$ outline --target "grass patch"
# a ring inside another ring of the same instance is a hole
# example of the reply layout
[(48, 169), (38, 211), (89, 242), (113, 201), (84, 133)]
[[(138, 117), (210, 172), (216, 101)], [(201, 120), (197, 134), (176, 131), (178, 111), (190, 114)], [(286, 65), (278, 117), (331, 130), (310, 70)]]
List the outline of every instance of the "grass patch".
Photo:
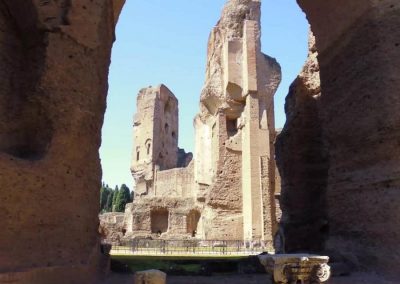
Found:
[(245, 256), (171, 256), (147, 256), (125, 255), (112, 255), (111, 259), (127, 265), (132, 272), (153, 269), (158, 269), (173, 275), (192, 275), (207, 274), (210, 267), (214, 266), (217, 264), (229, 267), (237, 267), (237, 263), (242, 260), (248, 258)]

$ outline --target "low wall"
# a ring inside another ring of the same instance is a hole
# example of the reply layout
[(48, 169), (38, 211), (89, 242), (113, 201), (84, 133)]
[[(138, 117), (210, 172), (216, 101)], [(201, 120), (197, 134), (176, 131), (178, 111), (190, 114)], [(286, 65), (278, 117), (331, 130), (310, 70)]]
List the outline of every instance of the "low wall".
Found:
[(156, 172), (155, 191), (155, 195), (158, 197), (168, 196), (169, 197), (189, 197), (193, 196), (194, 192), (194, 187), (193, 166), (189, 165), (188, 167), (184, 168), (178, 168)]

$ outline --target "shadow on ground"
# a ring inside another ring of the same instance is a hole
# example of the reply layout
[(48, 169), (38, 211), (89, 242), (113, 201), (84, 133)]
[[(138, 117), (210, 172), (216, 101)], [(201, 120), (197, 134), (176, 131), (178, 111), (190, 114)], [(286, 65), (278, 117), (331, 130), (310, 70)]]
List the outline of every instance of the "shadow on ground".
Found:
[[(229, 284), (273, 284), (267, 274), (256, 274), (252, 275), (240, 274), (233, 274), (229, 275), (220, 275), (208, 277), (206, 276), (167, 276), (167, 284), (218, 284), (222, 283)], [(398, 284), (398, 282), (392, 282), (383, 280), (382, 278), (374, 274), (364, 273), (358, 273), (353, 275), (344, 277), (333, 277), (327, 284)], [(100, 284), (133, 284), (133, 274), (119, 274), (113, 273), (103, 282)]]

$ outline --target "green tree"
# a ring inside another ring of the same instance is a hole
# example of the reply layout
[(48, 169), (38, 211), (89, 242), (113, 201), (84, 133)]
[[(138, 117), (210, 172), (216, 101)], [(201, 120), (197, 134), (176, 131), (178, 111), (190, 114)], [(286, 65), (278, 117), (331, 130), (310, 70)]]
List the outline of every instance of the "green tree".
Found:
[(115, 188), (113, 196), (112, 205), (112, 210), (110, 211), (114, 212), (116, 211), (115, 208), (117, 199), (119, 192), (118, 184)]
[(100, 212), (102, 213), (107, 212), (107, 203), (108, 197), (112, 191), (103, 181), (101, 188), (100, 189)]
[(110, 192), (107, 198), (107, 200), (105, 208), (105, 212), (112, 212), (113, 206), (113, 200), (114, 192), (113, 190), (109, 188), (109, 192)]
[(115, 210), (113, 211), (118, 212), (124, 212), (126, 204), (130, 202), (130, 191), (128, 187), (124, 184), (122, 184), (117, 197), (116, 199)]

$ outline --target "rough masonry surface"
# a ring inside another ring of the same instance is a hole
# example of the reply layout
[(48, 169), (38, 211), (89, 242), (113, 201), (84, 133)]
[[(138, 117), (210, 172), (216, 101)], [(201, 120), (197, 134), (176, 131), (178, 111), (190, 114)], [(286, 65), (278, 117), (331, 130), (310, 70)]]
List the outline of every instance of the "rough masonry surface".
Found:
[(59, 1), (49, 1), (14, 0), (0, 2), (0, 182), (2, 186), (0, 193), (0, 211), (4, 216), (0, 221), (0, 283), (92, 283), (106, 267), (106, 259), (101, 256), (98, 229), (98, 199), (101, 176), (101, 169), (98, 150), (101, 142), (101, 129), (106, 103), (108, 69), (116, 22), (124, 1), (99, 0)]
[(225, 5), (220, 20), (211, 32), (208, 47), (208, 56), (206, 78), (200, 101), (200, 111), (194, 121), (196, 136), (195, 154), (191, 155), (178, 148), (178, 101), (169, 89), (164, 85), (146, 88), (140, 91), (137, 101), (137, 113), (134, 120), (134, 145), (131, 170), (136, 183), (135, 200), (126, 211), (127, 237), (148, 236), (170, 238), (194, 237), (202, 239), (237, 240), (253, 240), (264, 241), (268, 250), (273, 250), (272, 241), (276, 228), (275, 201), (275, 179), (274, 142), (275, 138), (273, 96), (280, 82), (281, 77), (280, 68), (275, 59), (269, 57), (261, 52), (260, 35), (260, 1), (240, 0), (229, 0)]

